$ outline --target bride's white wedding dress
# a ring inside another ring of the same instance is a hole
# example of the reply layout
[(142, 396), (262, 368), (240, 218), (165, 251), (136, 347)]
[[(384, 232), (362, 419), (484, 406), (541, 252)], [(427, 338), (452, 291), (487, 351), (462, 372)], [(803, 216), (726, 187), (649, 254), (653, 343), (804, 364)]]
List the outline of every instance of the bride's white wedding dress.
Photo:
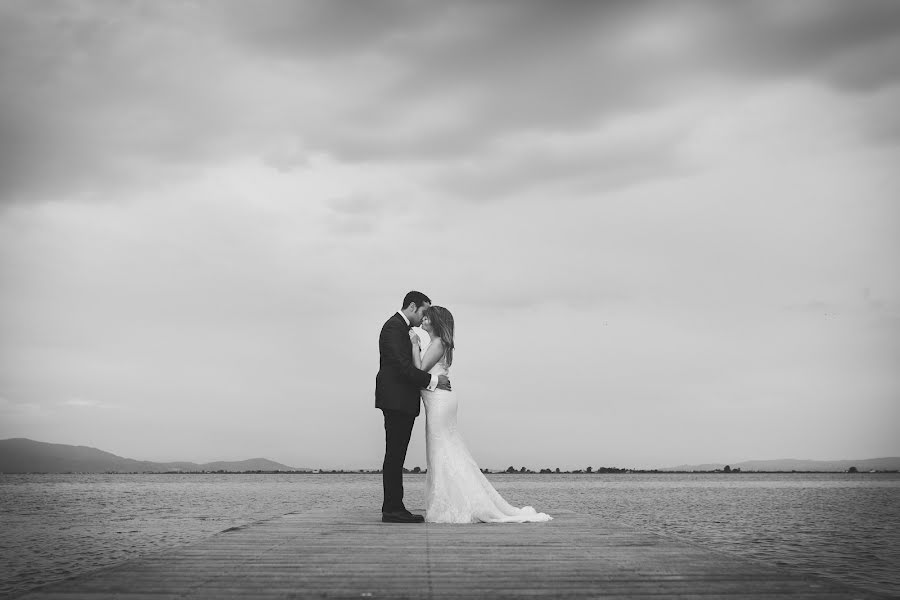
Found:
[[(514, 522), (539, 522), (552, 520), (549, 515), (537, 512), (531, 507), (516, 508), (504, 500), (483, 474), (468, 450), (457, 429), (457, 400), (454, 392), (444, 390), (422, 391), (426, 414), (426, 450), (427, 460), (425, 521), (436, 523)], [(433, 374), (450, 374), (445, 355), (429, 372)]]

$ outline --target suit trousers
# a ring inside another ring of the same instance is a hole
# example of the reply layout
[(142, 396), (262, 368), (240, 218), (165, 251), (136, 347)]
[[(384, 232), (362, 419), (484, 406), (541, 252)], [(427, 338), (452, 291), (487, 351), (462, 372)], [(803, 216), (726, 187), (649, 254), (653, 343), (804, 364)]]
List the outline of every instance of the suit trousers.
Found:
[(403, 468), (410, 439), (416, 416), (405, 412), (383, 408), (385, 435), (385, 453), (383, 465), (383, 482), (384, 498), (381, 512), (393, 512), (406, 510), (403, 501)]

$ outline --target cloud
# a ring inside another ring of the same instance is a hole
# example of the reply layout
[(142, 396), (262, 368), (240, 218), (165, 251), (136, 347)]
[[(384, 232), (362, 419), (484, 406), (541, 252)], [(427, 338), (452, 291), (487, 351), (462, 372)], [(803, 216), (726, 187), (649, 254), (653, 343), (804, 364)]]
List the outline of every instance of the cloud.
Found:
[(108, 407), (109, 405), (96, 400), (80, 398), (71, 398), (61, 402), (65, 406), (79, 408), (99, 408)]
[(277, 156), (287, 142), (282, 121), (303, 87), (282, 86), (280, 74), (257, 70), (201, 25), (206, 15), (193, 13), (187, 5), (149, 5), (141, 9), (113, 3), (88, 3), (77, 5), (19, 3), (4, 3), (0, 41), (0, 83), (5, 92), (0, 97), (0, 199), (5, 201), (38, 198), (71, 198), (141, 184), (148, 185), (193, 177), (204, 166), (249, 155), (263, 157)]
[[(900, 37), (900, 11), (890, 2), (792, 4), (793, 10), (768, 1), (727, 5), (709, 2), (680, 3), (677, 13), (658, 3), (592, 3), (562, 2), (550, 8), (537, 3), (493, 4), (460, 3), (423, 35), (387, 36), (370, 50), (399, 74), (391, 82), (376, 89), (380, 101), (350, 106), (333, 136), (323, 133), (323, 145), (342, 159), (353, 160), (473, 156), (508, 136), (574, 131), (593, 128), (624, 116), (641, 114), (682, 101), (685, 97), (714, 86), (746, 87), (793, 79), (817, 81), (824, 86), (874, 91), (899, 82), (896, 61), (887, 60)], [(403, 130), (404, 115), (416, 115), (435, 105), (447, 107), (435, 121), (445, 127), (417, 127), (411, 137)]]
[(354, 6), (319, 0), (299, 3), (280, 0), (263, 0), (253, 5), (238, 1), (222, 2), (214, 10), (215, 23), (221, 26), (224, 35), (231, 37), (250, 47), (290, 59), (306, 57), (327, 60), (338, 60), (356, 57), (378, 50), (395, 38), (411, 36), (424, 29), (426, 33), (433, 31), (433, 24), (452, 9), (448, 5), (428, 6), (410, 0), (390, 0), (374, 5)]
[[(560, 136), (601, 130), (615, 120), (644, 115), (679, 103), (702, 89), (800, 79), (859, 94), (881, 93), (900, 82), (896, 52), (900, 38), (900, 7), (892, 1), (864, 0), (857, 2), (685, 2), (675, 10), (663, 2), (476, 3), (456, 2), (428, 5), (412, 2), (389, 2), (370, 7), (330, 2), (288, 2), (138, 5), (109, 3), (61, 4), (5, 2), (0, 12), (0, 201), (76, 196), (127, 185), (188, 177), (205, 165), (252, 156), (285, 173), (306, 166), (312, 155), (329, 155), (341, 161), (490, 161), (498, 149), (521, 139)], [(597, 164), (562, 156), (548, 178), (589, 176)], [(887, 131), (896, 130), (892, 111), (884, 111), (877, 119), (888, 119)], [(885, 128), (874, 125), (862, 129), (885, 135)]]
[(687, 135), (686, 124), (698, 120), (685, 115), (683, 109), (621, 118), (604, 126), (577, 131), (555, 132), (527, 132), (508, 136), (496, 142), (474, 157), (443, 162), (435, 171), (435, 184), (440, 188), (454, 192), (461, 198), (479, 201), (498, 200), (510, 195), (545, 194), (563, 191), (578, 194), (602, 193), (631, 184), (665, 178), (686, 173), (695, 168), (680, 152), (680, 146)]
[(332, 211), (328, 218), (332, 231), (339, 233), (359, 234), (370, 233), (374, 231), (387, 208), (386, 203), (380, 203), (373, 198), (360, 195), (350, 195), (331, 199), (328, 204)]
[(704, 47), (716, 49), (709, 56), (709, 64), (726, 73), (763, 78), (793, 77), (817, 79), (830, 86), (863, 92), (897, 84), (900, 80), (900, 69), (890, 55), (894, 54), (900, 39), (900, 5), (884, 0), (868, 0), (852, 3), (807, 1), (787, 3), (762, 1), (748, 2), (722, 8), (705, 29)]

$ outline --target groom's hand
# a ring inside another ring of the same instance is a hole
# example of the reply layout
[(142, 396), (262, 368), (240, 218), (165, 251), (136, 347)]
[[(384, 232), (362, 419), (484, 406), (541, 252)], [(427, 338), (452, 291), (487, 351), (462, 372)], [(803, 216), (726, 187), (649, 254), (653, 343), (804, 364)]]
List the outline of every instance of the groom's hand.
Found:
[(442, 390), (451, 391), (451, 385), (449, 380), (446, 375), (439, 375), (437, 388)]

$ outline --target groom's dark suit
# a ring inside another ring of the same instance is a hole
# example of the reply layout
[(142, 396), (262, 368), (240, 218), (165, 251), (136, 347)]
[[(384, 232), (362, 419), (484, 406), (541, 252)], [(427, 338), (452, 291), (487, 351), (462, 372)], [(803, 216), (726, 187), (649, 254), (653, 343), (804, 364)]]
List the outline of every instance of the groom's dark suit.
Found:
[(384, 501), (381, 512), (404, 511), (402, 471), (415, 419), (420, 411), (420, 390), (427, 387), (432, 380), (429, 374), (416, 368), (412, 361), (412, 349), (408, 332), (410, 327), (399, 313), (395, 313), (383, 326), (379, 338), (380, 367), (376, 379), (375, 406), (383, 411), (386, 440), (386, 446), (383, 471)]

